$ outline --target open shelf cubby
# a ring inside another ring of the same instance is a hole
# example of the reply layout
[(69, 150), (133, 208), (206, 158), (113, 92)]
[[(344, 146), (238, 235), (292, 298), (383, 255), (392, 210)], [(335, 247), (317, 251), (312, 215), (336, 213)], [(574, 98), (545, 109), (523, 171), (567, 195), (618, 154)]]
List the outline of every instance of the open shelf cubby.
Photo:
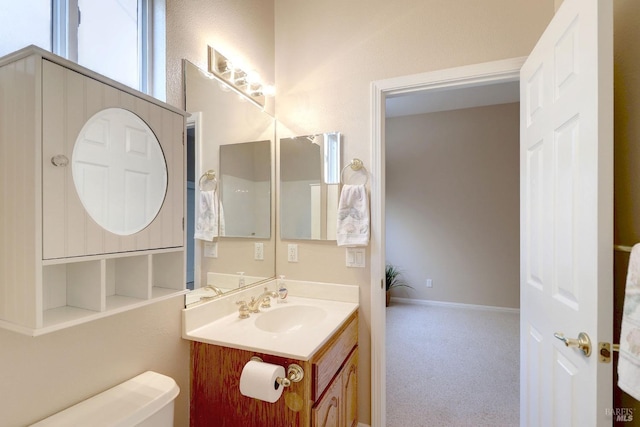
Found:
[(151, 255), (147, 254), (117, 258), (106, 259), (105, 284), (106, 310), (115, 310), (147, 300), (151, 298), (150, 287), (150, 271)]
[(74, 321), (105, 310), (102, 288), (103, 266), (100, 260), (87, 261), (62, 264), (48, 265), (43, 267), (43, 323), (45, 327), (55, 324)]
[(125, 254), (87, 257), (73, 262), (62, 262), (56, 261), (43, 265), (42, 284), (42, 324), (38, 334), (82, 323), (86, 321), (134, 308), (183, 293), (185, 288), (184, 277), (185, 261), (182, 247), (175, 250), (143, 251)]
[(179, 290), (185, 289), (185, 258), (183, 250), (178, 252), (167, 252), (154, 254), (152, 260), (152, 271), (151, 275), (152, 291), (152, 298), (157, 298), (166, 295), (174, 293)]

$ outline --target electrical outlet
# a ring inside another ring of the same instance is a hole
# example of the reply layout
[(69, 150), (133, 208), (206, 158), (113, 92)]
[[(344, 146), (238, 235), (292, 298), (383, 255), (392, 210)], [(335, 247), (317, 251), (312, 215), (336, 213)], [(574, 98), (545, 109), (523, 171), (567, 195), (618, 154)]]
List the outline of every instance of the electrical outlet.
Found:
[(288, 262), (298, 262), (298, 245), (296, 244), (288, 244)]
[(432, 288), (433, 286), (432, 279), (426, 279), (426, 287), (428, 288)]
[(204, 245), (204, 257), (211, 258), (217, 258), (218, 256), (217, 246), (217, 242), (205, 242)]
[(264, 260), (264, 244), (261, 242), (255, 242), (254, 245), (254, 259), (257, 260)]

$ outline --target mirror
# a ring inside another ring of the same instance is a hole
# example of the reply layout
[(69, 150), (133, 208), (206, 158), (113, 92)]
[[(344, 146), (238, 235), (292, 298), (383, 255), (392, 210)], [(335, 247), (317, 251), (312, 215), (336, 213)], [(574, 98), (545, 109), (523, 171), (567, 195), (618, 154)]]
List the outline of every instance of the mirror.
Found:
[(271, 235), (271, 140), (224, 145), (220, 146), (220, 166), (221, 204), (224, 211), (225, 237), (239, 237), (269, 239)]
[[(275, 277), (274, 198), (274, 177), (275, 119), (231, 89), (211, 74), (184, 60), (185, 92), (185, 108), (191, 115), (187, 121), (187, 274), (188, 288), (198, 290), (187, 296), (186, 304), (215, 296), (219, 291), (227, 292)], [(220, 204), (220, 225), (224, 224), (224, 230), (220, 229), (219, 236), (210, 241), (193, 238), (193, 229), (197, 214), (195, 210), (200, 196), (199, 179), (209, 170), (214, 171)]]
[(309, 240), (336, 240), (336, 216), (339, 198), (340, 172), (340, 145), (341, 136), (339, 131), (321, 134), (300, 136), (280, 139), (280, 230), (282, 239)]
[(161, 209), (167, 189), (167, 171), (165, 159), (159, 142), (151, 129), (142, 119), (130, 111), (119, 108), (109, 108), (98, 112), (89, 119), (82, 128), (76, 140), (72, 155), (72, 175), (76, 190), (84, 207), (93, 220), (106, 230), (118, 235), (131, 235), (143, 230), (151, 223)]

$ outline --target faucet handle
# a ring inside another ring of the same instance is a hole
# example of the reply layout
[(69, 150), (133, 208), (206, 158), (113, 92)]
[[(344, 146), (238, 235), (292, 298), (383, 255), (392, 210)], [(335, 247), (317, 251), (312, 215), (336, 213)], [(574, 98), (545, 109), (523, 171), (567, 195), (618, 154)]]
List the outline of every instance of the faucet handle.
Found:
[(255, 313), (259, 313), (259, 304), (256, 302), (258, 302), (254, 296), (252, 296), (248, 306), (249, 311)]
[(250, 316), (249, 312), (249, 308), (245, 300), (240, 300), (235, 302), (237, 303), (235, 304), (239, 305), (239, 318), (244, 319), (249, 317)]
[(271, 298), (271, 294), (269, 291), (268, 287), (264, 287), (264, 296), (260, 305), (263, 308), (270, 308), (271, 306), (270, 301), (271, 303), (270, 296)]

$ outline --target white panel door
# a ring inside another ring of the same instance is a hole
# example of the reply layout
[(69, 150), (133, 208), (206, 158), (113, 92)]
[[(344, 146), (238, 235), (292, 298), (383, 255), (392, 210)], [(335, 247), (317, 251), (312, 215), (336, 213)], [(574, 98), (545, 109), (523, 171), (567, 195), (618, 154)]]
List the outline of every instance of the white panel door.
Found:
[[(582, 426), (611, 425), (611, 418), (607, 413), (612, 404), (612, 367), (598, 361), (598, 342), (612, 340), (613, 194), (613, 68), (612, 62), (613, 16), (611, 0), (565, 0), (521, 70), (521, 148), (520, 152), (521, 178), (521, 426)], [(592, 352), (589, 357), (553, 336), (557, 332), (574, 339), (582, 331), (592, 339)]]

